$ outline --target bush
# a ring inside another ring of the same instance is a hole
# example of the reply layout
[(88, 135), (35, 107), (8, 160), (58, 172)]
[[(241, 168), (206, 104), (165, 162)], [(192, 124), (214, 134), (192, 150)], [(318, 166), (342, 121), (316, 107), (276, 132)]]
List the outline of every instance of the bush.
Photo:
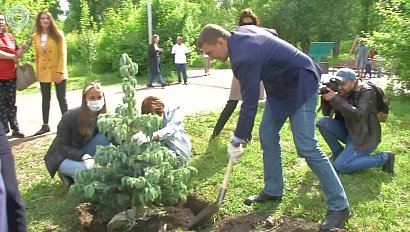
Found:
[(104, 147), (98, 146), (95, 160), (98, 166), (92, 169), (77, 171), (75, 177), (75, 184), (70, 187), (70, 193), (83, 201), (95, 203), (96, 215), (106, 222), (113, 214), (132, 208), (152, 207), (156, 205), (170, 205), (186, 200), (187, 190), (187, 185), (196, 174), (198, 170), (187, 165), (186, 159), (171, 152), (161, 143), (152, 141), (142, 144), (138, 143), (132, 139), (133, 134), (140, 131), (151, 138), (154, 132), (160, 128), (161, 120), (157, 115), (140, 115), (136, 109), (135, 91), (136, 81), (135, 76), (138, 71), (138, 67), (126, 54), (122, 55), (120, 73), (123, 78), (122, 86), (124, 94), (123, 105), (118, 106), (114, 114), (109, 113), (100, 115), (97, 123), (100, 131), (105, 131), (112, 140), (114, 145)]

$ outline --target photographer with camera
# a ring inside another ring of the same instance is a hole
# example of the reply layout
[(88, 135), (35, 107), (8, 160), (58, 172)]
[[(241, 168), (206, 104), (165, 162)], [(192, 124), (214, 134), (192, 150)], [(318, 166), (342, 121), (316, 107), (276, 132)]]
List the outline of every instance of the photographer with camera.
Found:
[[(376, 94), (372, 87), (367, 84), (356, 79), (356, 75), (352, 69), (347, 68), (343, 68), (338, 70), (335, 77), (330, 80), (324, 87), (319, 89), (325, 104), (322, 104), (322, 111), (325, 116), (317, 122), (317, 126), (321, 134), (329, 146), (333, 154), (334, 161), (333, 165), (336, 171), (342, 173), (352, 173), (364, 169), (375, 167), (382, 167), (382, 171), (389, 173), (394, 173), (394, 154), (389, 151), (382, 152), (372, 155), (373, 152), (381, 141), (381, 126), (377, 116)], [(345, 143), (344, 148), (340, 142)]]

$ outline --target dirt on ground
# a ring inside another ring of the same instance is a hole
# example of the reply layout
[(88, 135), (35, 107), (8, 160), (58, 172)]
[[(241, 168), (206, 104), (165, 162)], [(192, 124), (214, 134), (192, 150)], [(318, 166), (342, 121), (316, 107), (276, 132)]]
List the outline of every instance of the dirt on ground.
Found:
[[(217, 220), (213, 222), (211, 221), (201, 227), (191, 230), (187, 229), (192, 219), (210, 204), (202, 199), (200, 196), (193, 195), (189, 195), (186, 203), (176, 206), (168, 206), (159, 211), (154, 211), (142, 218), (138, 219), (136, 225), (132, 228), (126, 229), (120, 231), (139, 232), (152, 232), (178, 231), (199, 231), (238, 232), (261, 231), (296, 232), (318, 232), (319, 223), (310, 222), (302, 218), (294, 218), (288, 217), (276, 218), (266, 218), (266, 215), (260, 214), (245, 214), (234, 217), (223, 215), (218, 215)], [(82, 227), (88, 231), (102, 232), (107, 231), (104, 225), (94, 222), (89, 204), (79, 205), (76, 210), (78, 213)], [(336, 229), (331, 232), (347, 232), (347, 230), (341, 229)]]

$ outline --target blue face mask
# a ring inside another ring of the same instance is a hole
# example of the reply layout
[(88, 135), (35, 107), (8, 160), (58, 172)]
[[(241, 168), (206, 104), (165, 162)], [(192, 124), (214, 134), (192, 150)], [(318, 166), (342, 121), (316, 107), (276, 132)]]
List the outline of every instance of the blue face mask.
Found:
[(87, 106), (91, 111), (96, 112), (100, 111), (103, 107), (105, 103), (104, 100), (104, 98), (101, 98), (103, 99), (92, 101), (87, 101)]

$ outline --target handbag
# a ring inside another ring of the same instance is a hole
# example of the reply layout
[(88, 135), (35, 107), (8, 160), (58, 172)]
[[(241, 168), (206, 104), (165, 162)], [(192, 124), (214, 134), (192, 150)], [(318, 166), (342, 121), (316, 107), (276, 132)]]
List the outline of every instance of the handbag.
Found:
[(27, 88), (35, 82), (36, 82), (36, 78), (33, 66), (31, 64), (25, 63), (26, 64), (19, 65), (17, 66), (16, 75), (16, 87), (19, 91), (23, 90)]

